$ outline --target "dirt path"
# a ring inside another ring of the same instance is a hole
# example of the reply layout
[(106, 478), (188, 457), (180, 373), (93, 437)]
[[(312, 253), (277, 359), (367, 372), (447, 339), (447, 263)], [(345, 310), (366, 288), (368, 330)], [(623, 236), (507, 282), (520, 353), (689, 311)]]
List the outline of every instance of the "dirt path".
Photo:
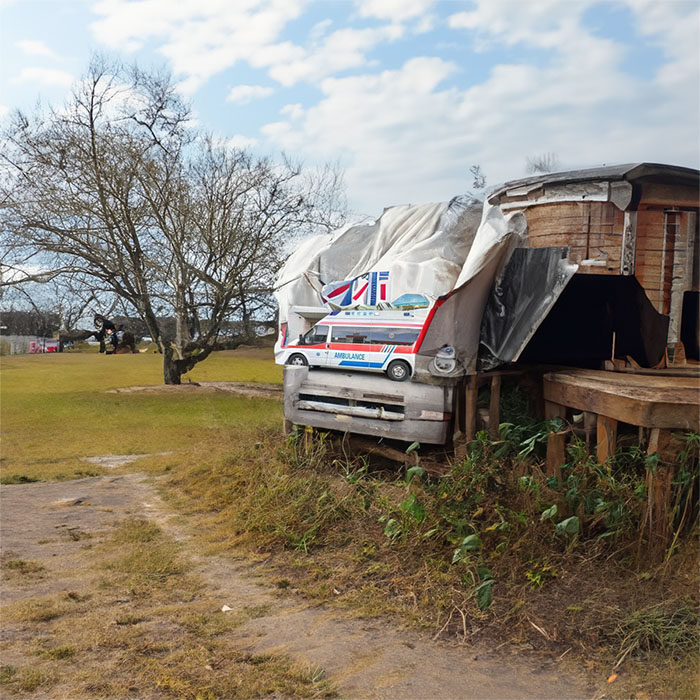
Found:
[[(567, 675), (552, 662), (539, 663), (529, 660), (494, 655), (481, 648), (433, 642), (411, 631), (399, 630), (383, 622), (341, 618), (339, 613), (278, 591), (260, 581), (250, 564), (199, 555), (188, 547), (187, 526), (174, 519), (160, 499), (153, 484), (137, 473), (64, 482), (4, 486), (1, 491), (3, 560), (28, 560), (46, 568), (52, 575), (35, 579), (5, 577), (2, 583), (2, 606), (15, 601), (69, 591), (86, 593), (95, 582), (88, 574), (92, 546), (124, 517), (145, 517), (157, 522), (160, 528), (182, 543), (186, 555), (207, 587), (206, 598), (214, 610), (227, 605), (231, 610), (219, 614), (232, 616), (256, 609), (257, 614), (229, 632), (237, 647), (251, 654), (283, 652), (313, 667), (322, 667), (343, 698), (587, 698), (594, 692), (580, 680)], [(4, 632), (1, 649), (6, 663), (21, 660), (17, 644), (22, 638), (21, 628)]]

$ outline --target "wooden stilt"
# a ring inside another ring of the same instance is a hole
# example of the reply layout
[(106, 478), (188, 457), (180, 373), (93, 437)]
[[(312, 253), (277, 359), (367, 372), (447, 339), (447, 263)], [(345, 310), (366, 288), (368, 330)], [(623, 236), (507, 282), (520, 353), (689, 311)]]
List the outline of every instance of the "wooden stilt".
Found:
[(548, 477), (556, 476), (557, 478), (561, 478), (561, 469), (566, 461), (566, 437), (568, 431), (550, 432), (548, 436), (546, 458), (546, 473)]
[(659, 461), (655, 469), (647, 469), (647, 485), (648, 503), (647, 522), (649, 527), (650, 543), (653, 552), (657, 552), (666, 548), (670, 534), (671, 524), (671, 485), (674, 472), (673, 461), (676, 453), (671, 441), (672, 433), (667, 429), (651, 428), (647, 454), (659, 453)]
[(465, 393), (465, 436), (467, 442), (473, 440), (476, 432), (477, 407), (478, 383), (476, 375), (470, 375), (467, 379)]
[(498, 440), (499, 436), (500, 414), (500, 401), (501, 379), (501, 375), (495, 375), (491, 379), (489, 415), (489, 435), (492, 440)]
[(566, 407), (562, 405), (555, 403), (551, 401), (545, 401), (544, 410), (545, 414), (545, 418), (548, 420), (557, 417), (565, 419), (566, 415)]
[(599, 414), (597, 418), (597, 458), (600, 464), (604, 464), (608, 458), (612, 458), (615, 453), (617, 434), (617, 420), (603, 415)]

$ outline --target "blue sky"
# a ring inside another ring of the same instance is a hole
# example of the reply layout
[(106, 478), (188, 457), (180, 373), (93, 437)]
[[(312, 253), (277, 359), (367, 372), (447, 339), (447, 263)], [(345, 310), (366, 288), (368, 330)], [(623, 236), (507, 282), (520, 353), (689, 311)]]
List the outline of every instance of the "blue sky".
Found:
[(375, 217), (392, 204), (445, 200), (471, 188), (470, 165), (480, 164), (489, 185), (526, 175), (527, 157), (555, 152), (562, 169), (628, 162), (648, 161), (700, 167), (700, 3), (693, 0), (343, 0), (0, 0), (0, 117), (15, 108), (30, 109), (38, 99), (58, 105), (85, 69), (93, 50), (145, 65), (161, 65), (171, 70), (202, 126), (235, 144), (270, 154), (284, 151), (310, 164), (338, 161), (345, 170), (349, 201), (354, 211)]

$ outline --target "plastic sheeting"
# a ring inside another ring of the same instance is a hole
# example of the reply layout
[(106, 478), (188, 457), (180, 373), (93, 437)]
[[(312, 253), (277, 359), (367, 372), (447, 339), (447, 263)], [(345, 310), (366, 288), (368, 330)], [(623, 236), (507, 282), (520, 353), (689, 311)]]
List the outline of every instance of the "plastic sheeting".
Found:
[(518, 249), (514, 251), (507, 265), (497, 280), (484, 312), (481, 330), (481, 347), (479, 359), (479, 370), (488, 370), (504, 363), (517, 361), (522, 351), (577, 270), (577, 265), (568, 263), (568, 247), (551, 247), (535, 249)]
[(320, 289), (337, 281), (352, 280), (373, 271), (389, 271), (389, 301), (407, 293), (420, 293), (432, 300), (452, 289), (457, 281), (481, 220), (482, 202), (472, 197), (456, 197), (449, 202), (420, 205), (405, 205), (388, 208), (374, 224), (347, 227), (329, 235), (317, 236), (304, 241), (289, 258), (278, 276), (276, 294), (280, 312), (280, 322), (285, 322), (292, 306), (323, 306)]
[(381, 272), (389, 287), (388, 301), (409, 293), (423, 294), (435, 302), (430, 324), (419, 352), (424, 361), (417, 364), (418, 379), (428, 371), (428, 361), (445, 345), (454, 346), (458, 362), (454, 375), (475, 371), (482, 315), (495, 278), (526, 230), (525, 218), (520, 212), (505, 217), (498, 206), (485, 204), (472, 197), (458, 197), (447, 203), (390, 207), (374, 224), (348, 227), (329, 236), (321, 236), (306, 240), (288, 260), (279, 274), (276, 295), (280, 310), (280, 324), (287, 322), (293, 307), (323, 307), (322, 291), (327, 295), (329, 290), (345, 289), (346, 283), (356, 284), (360, 278), (372, 278), (372, 273)]

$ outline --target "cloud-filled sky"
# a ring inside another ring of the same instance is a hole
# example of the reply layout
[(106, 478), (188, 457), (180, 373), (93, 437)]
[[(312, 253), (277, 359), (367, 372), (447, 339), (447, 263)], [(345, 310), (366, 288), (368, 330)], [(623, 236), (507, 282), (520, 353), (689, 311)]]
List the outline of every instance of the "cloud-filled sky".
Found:
[(700, 167), (700, 2), (691, 0), (0, 0), (0, 117), (16, 107), (29, 110), (38, 99), (58, 105), (86, 68), (92, 51), (100, 51), (145, 66), (166, 66), (173, 74), (202, 126), (235, 143), (265, 153), (286, 152), (311, 164), (336, 161), (345, 169), (349, 202), (356, 212), (376, 216), (388, 205), (444, 200), (472, 188), (471, 165), (480, 164), (489, 185), (526, 175), (527, 158), (554, 152), (562, 169), (645, 161)]

